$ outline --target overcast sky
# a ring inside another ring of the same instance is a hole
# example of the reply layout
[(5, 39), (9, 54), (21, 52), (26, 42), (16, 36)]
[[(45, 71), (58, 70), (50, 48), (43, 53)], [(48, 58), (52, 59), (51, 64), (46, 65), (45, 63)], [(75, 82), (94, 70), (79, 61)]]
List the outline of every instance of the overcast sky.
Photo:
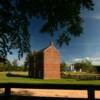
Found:
[[(84, 31), (81, 35), (81, 36), (77, 38), (73, 38), (72, 41), (71, 41), (69, 46), (66, 46), (64, 45), (60, 48), (58, 45), (57, 46), (55, 41), (55, 45), (59, 51), (61, 56), (61, 60), (66, 62), (67, 63), (72, 63), (83, 59), (87, 59), (91, 61), (92, 61), (92, 63), (96, 65), (100, 65), (100, 0), (94, 0), (95, 5), (94, 10), (94, 11), (83, 10), (81, 15), (82, 15), (84, 19), (83, 28), (84, 26)], [(42, 25), (42, 20), (37, 20), (39, 21), (36, 21), (30, 25), (29, 30), (31, 34), (31, 42), (30, 40), (31, 45), (31, 49), (32, 51), (35, 50), (39, 50), (48, 46), (50, 42), (50, 36), (46, 34), (41, 34), (39, 31), (39, 30)], [(13, 54), (14, 55), (8, 55), (8, 59), (11, 61), (15, 59), (17, 59), (17, 54), (15, 50)], [(23, 64), (25, 56), (19, 61), (19, 64)]]

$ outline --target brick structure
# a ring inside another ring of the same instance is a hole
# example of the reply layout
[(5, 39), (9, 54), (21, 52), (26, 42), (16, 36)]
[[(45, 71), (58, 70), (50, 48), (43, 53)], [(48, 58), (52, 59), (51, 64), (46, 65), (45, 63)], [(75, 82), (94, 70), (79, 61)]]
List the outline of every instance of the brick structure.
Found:
[(50, 46), (40, 51), (34, 56), (33, 65), (34, 66), (29, 67), (29, 76), (36, 78), (49, 79), (60, 79), (60, 61), (61, 63), (60, 59), (60, 55), (58, 51), (55, 47), (52, 41), (50, 45)]

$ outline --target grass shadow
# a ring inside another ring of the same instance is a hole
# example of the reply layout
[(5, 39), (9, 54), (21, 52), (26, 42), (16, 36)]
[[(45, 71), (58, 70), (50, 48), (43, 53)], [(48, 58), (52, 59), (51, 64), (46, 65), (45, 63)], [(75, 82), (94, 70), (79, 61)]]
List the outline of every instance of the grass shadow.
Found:
[(9, 77), (18, 77), (29, 78), (29, 76), (28, 75), (24, 75), (11, 73), (7, 73), (6, 76)]

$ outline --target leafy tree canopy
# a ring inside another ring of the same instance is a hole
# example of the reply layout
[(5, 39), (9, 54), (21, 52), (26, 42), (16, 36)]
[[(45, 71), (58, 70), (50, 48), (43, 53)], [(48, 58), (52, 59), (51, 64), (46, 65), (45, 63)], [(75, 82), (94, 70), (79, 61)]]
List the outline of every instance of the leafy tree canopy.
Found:
[(90, 61), (85, 59), (86, 60), (83, 60), (80, 62), (75, 63), (74, 66), (77, 71), (80, 71), (78, 70), (82, 69), (82, 71), (87, 72), (96, 72), (96, 69), (95, 69)]
[(60, 66), (61, 72), (65, 71), (65, 70), (67, 66), (68, 65), (64, 62), (62, 62)]
[(46, 32), (51, 34), (51, 36), (53, 36), (55, 31), (62, 29), (61, 33), (58, 34), (58, 38), (57, 42), (58, 42), (60, 46), (64, 43), (68, 44), (71, 39), (72, 36), (80, 36), (80, 32), (81, 34), (83, 30), (82, 25), (82, 17), (80, 16), (80, 12), (82, 7), (87, 9), (89, 10), (93, 10), (93, 1), (91, 0), (0, 0), (0, 56), (2, 57), (6, 57), (7, 53), (7, 52), (11, 53), (11, 49), (16, 49), (20, 50), (18, 52), (20, 58), (23, 54), (23, 52), (29, 52), (30, 50), (30, 43), (29, 45), (30, 35), (28, 30), (29, 22), (29, 21), (32, 17), (32, 19), (37, 18), (42, 18), (44, 21), (45, 22), (41, 28), (41, 32)]
[(36, 51), (32, 51), (34, 52), (29, 52), (31, 53), (27, 54), (24, 64), (25, 67), (30, 66), (32, 66), (34, 61), (34, 56), (39, 52)]

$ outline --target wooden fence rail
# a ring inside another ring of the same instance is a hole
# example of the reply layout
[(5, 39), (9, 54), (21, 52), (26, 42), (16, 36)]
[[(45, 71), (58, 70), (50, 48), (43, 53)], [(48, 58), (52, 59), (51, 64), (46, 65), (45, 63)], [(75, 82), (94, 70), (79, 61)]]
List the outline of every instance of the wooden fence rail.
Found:
[[(4, 96), (11, 96), (11, 88), (16, 88), (21, 89), (19, 88), (30, 89), (56, 89), (61, 90), (59, 89), (68, 90), (87, 90), (88, 94), (88, 100), (98, 100), (100, 99), (95, 99), (95, 90), (100, 90), (100, 85), (89, 85), (85, 84), (87, 85), (83, 84), (85, 85), (81, 84), (29, 84), (25, 83), (27, 84), (23, 83), (0, 83), (0, 88), (4, 88), (5, 89)], [(59, 98), (61, 100), (63, 100), (63, 97), (61, 98), (58, 97), (56, 98), (55, 99), (59, 100), (57, 98)], [(75, 99), (74, 97), (73, 100)], [(48, 98), (50, 98), (49, 96)]]

